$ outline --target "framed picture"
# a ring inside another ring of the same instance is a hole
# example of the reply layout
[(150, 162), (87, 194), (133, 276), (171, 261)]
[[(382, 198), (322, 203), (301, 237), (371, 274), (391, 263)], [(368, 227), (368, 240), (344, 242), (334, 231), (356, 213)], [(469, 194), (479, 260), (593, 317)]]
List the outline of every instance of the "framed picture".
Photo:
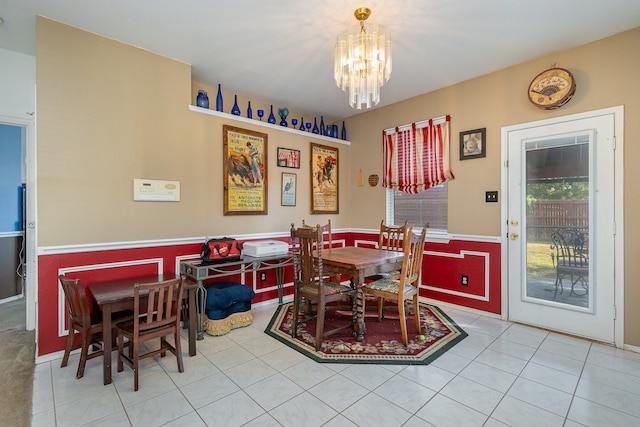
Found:
[(267, 171), (268, 135), (266, 134), (230, 126), (223, 125), (223, 151), (224, 215), (241, 215), (268, 214), (267, 185)]
[(296, 206), (297, 175), (293, 173), (282, 172), (282, 181), (281, 206)]
[(280, 167), (295, 168), (300, 169), (300, 151), (298, 150), (283, 148), (278, 147), (277, 151), (278, 161), (278, 166)]
[(486, 128), (482, 128), (463, 132), (460, 132), (460, 160), (465, 160), (469, 159), (486, 157)]
[(338, 165), (338, 149), (332, 147), (311, 143), (310, 174), (311, 172), (311, 214), (339, 214), (338, 198), (339, 192)]

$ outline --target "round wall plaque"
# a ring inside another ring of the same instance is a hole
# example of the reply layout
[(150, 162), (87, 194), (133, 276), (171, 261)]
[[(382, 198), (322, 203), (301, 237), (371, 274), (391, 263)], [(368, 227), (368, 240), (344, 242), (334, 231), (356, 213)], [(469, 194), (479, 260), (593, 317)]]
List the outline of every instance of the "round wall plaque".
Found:
[(561, 68), (551, 68), (537, 75), (531, 82), (528, 89), (528, 97), (530, 101), (539, 108), (549, 110), (555, 109), (560, 107), (567, 103), (575, 93), (576, 85), (572, 73), (565, 69)]

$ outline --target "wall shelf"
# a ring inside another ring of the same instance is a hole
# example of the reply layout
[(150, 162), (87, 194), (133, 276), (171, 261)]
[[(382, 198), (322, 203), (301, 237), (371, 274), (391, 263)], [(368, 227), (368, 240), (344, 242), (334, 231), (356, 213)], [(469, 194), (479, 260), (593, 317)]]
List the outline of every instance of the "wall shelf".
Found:
[(298, 130), (293, 128), (281, 126), (276, 124), (272, 124), (267, 122), (234, 115), (209, 109), (199, 107), (191, 105), (189, 105), (189, 110), (196, 112), (210, 115), (232, 120), (246, 123), (269, 128), (280, 131), (287, 132), (307, 137), (345, 145), (350, 145), (350, 141), (326, 136)]

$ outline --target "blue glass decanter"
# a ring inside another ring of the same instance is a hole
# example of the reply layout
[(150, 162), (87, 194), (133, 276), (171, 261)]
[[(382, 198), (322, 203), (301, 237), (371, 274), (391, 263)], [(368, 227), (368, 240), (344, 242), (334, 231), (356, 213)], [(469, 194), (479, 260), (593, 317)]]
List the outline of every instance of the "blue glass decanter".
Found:
[(252, 110), (250, 101), (248, 101), (247, 116), (247, 118), (251, 119), (252, 117)]
[(319, 129), (317, 123), (317, 118), (314, 117), (314, 124), (312, 129), (312, 133), (317, 134), (319, 134)]
[(270, 110), (270, 114), (268, 118), (268, 123), (275, 124), (276, 122), (276, 120), (273, 111), (273, 105), (271, 105)]
[(198, 96), (197, 94), (196, 104), (198, 107), (205, 108), (209, 109), (209, 99), (206, 91), (204, 90), (198, 90)]
[(238, 116), (241, 114), (240, 110), (237, 103), (237, 95), (234, 95), (234, 105), (231, 111), (232, 114)]

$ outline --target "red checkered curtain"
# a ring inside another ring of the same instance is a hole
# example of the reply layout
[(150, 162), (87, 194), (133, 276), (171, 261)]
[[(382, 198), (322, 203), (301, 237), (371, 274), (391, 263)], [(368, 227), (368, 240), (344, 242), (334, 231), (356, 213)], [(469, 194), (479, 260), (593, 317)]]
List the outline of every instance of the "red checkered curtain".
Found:
[(383, 153), (384, 169), (383, 186), (392, 189), (411, 194), (415, 194), (455, 178), (450, 168), (450, 115), (440, 119), (432, 119), (418, 124), (414, 123), (401, 130), (398, 126), (394, 129), (385, 131), (383, 137)]

